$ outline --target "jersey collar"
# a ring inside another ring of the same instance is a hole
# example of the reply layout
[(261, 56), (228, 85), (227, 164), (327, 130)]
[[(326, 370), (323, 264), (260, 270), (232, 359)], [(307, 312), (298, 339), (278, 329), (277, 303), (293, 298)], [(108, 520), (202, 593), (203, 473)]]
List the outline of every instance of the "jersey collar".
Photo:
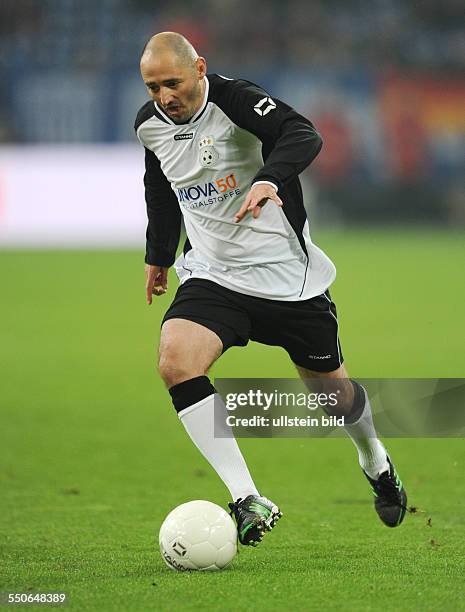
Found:
[(156, 101), (154, 101), (155, 108), (160, 119), (169, 124), (179, 126), (191, 124), (198, 120), (203, 114), (206, 108), (208, 102), (209, 88), (209, 81), (206, 75), (204, 78), (205, 87), (204, 98), (201, 106), (197, 113), (192, 116), (186, 123), (180, 124), (175, 123), (158, 105)]

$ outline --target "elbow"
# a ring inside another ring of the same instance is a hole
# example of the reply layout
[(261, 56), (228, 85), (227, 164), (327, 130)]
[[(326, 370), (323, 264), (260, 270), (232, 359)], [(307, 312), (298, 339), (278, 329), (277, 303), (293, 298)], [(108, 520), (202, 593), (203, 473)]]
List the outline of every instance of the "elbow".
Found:
[(306, 126), (305, 135), (305, 140), (307, 144), (309, 154), (313, 160), (317, 155), (318, 155), (322, 148), (323, 144), (323, 139), (321, 135), (317, 130), (314, 125), (310, 123)]
[(323, 144), (323, 140), (320, 134), (315, 131), (312, 136), (311, 145), (309, 148), (310, 163), (318, 156), (322, 148)]

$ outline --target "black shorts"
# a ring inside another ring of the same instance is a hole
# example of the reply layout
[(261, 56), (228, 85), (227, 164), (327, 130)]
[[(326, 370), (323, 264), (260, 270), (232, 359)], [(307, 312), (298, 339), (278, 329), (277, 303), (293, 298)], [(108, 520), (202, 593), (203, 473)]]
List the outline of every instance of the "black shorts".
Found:
[(304, 368), (316, 371), (326, 372), (335, 370), (344, 362), (339, 341), (336, 307), (331, 299), (329, 291), (308, 300), (291, 302), (265, 299), (241, 294), (223, 287), (211, 281), (202, 279), (190, 279), (179, 287), (174, 300), (164, 317), (163, 322), (175, 318), (186, 319), (200, 324), (217, 334), (223, 344), (223, 353), (232, 346), (244, 346), (251, 340), (267, 345), (280, 346), (286, 350), (295, 364)]

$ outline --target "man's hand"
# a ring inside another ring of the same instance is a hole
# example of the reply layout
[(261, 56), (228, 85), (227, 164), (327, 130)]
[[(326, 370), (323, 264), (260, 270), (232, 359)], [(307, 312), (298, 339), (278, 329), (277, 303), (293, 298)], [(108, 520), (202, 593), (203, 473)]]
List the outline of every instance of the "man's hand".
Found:
[(253, 218), (257, 219), (259, 216), (262, 208), (268, 200), (273, 200), (277, 206), (282, 207), (283, 203), (277, 194), (276, 190), (272, 185), (266, 184), (254, 184), (250, 190), (241, 208), (235, 216), (235, 223), (239, 222), (248, 212), (252, 212)]
[(145, 266), (146, 282), (146, 300), (148, 305), (151, 305), (152, 301), (152, 295), (162, 295), (166, 292), (168, 287), (167, 283), (168, 279), (168, 268), (159, 266), (146, 264)]

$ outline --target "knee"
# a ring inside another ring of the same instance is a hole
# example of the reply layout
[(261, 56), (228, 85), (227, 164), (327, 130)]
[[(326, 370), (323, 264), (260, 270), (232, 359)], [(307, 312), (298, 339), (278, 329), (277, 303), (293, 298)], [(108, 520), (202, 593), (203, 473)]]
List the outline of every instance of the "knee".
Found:
[(158, 372), (168, 388), (199, 375), (182, 357), (182, 354), (175, 350), (171, 349), (164, 349), (160, 351), (158, 362)]
[(164, 351), (160, 353), (158, 363), (158, 372), (168, 388), (170, 388), (175, 385), (191, 378), (187, 367), (178, 360), (175, 355), (169, 351)]

